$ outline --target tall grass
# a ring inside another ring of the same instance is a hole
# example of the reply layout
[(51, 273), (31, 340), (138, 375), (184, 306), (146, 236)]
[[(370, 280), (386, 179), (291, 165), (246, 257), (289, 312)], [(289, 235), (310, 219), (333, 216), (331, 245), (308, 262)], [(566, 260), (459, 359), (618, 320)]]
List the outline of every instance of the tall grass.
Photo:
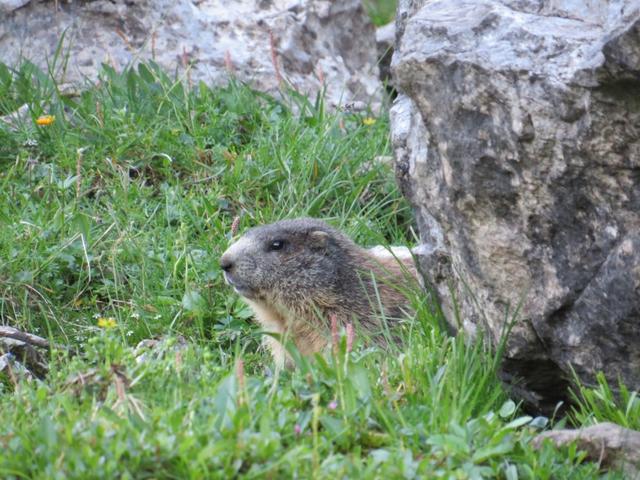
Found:
[(572, 412), (573, 422), (579, 425), (586, 425), (604, 421), (609, 421), (633, 430), (640, 430), (640, 399), (637, 392), (629, 390), (620, 380), (616, 388), (612, 388), (602, 373), (596, 375), (596, 384), (591, 387), (584, 385), (577, 377), (575, 381), (578, 386), (573, 392), (575, 406)]

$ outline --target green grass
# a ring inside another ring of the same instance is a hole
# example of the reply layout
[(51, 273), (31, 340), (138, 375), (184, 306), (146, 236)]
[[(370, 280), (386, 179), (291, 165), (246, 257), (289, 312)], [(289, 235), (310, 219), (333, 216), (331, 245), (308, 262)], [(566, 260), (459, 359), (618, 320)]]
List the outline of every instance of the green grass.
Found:
[(397, 0), (362, 0), (365, 9), (374, 25), (379, 26), (385, 25), (394, 20), (397, 6)]
[[(390, 152), (386, 115), (364, 124), (362, 115), (324, 112), (321, 98), (311, 102), (290, 91), (281, 102), (237, 84), (215, 89), (200, 85), (190, 91), (150, 65), (120, 73), (104, 67), (99, 86), (88, 88), (79, 98), (65, 98), (47, 76), (26, 63), (14, 71), (0, 66), (0, 113), (7, 114), (26, 102), (29, 114), (13, 128), (0, 123), (0, 321), (44, 336), (60, 345), (49, 354), (51, 373), (42, 381), (15, 380), (0, 373), (0, 478), (456, 478), (544, 479), (597, 478), (603, 474), (574, 448), (533, 450), (528, 443), (546, 421), (523, 416), (497, 381), (498, 352), (448, 336), (419, 294), (413, 295), (417, 312), (400, 333), (405, 343), (386, 352), (360, 342), (349, 353), (343, 336), (337, 351), (324, 357), (297, 358), (298, 368), (275, 376), (248, 308), (224, 285), (216, 260), (228, 245), (233, 218), (240, 216), (240, 229), (286, 217), (308, 215), (326, 218), (364, 245), (414, 243), (409, 209), (394, 185), (393, 174), (386, 166), (365, 163)], [(135, 346), (140, 340), (159, 335), (166, 340), (139, 362)], [(45, 113), (57, 117), (51, 126), (35, 126), (35, 119)], [(114, 318), (115, 328), (99, 328), (99, 318)], [(179, 336), (186, 338), (186, 346), (178, 350)]]
[(581, 384), (580, 379), (575, 379), (580, 388), (573, 394), (576, 406), (572, 412), (574, 423), (582, 425), (588, 425), (603, 421), (609, 421), (633, 430), (640, 430), (640, 399), (637, 392), (629, 390), (623, 383), (619, 382), (617, 388), (612, 388), (608, 383), (603, 374), (599, 373), (596, 379), (596, 384), (590, 388)]

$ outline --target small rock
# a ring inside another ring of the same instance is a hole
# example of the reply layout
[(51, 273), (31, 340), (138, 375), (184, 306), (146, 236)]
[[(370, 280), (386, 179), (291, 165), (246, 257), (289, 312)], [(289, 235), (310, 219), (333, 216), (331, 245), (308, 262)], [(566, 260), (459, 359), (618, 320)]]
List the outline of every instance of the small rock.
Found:
[(34, 377), (30, 370), (24, 366), (21, 362), (17, 361), (14, 355), (10, 353), (5, 354), (0, 356), (0, 373), (6, 373), (14, 382), (18, 378), (23, 378), (29, 381), (33, 379)]
[(183, 336), (178, 336), (176, 337), (164, 337), (149, 339), (145, 339), (139, 342), (135, 348), (134, 353), (138, 364), (147, 362), (151, 360), (156, 360), (162, 358), (168, 353), (175, 354), (185, 349), (189, 344)]
[(0, 117), (0, 123), (3, 123), (7, 125), (9, 129), (14, 131), (18, 129), (20, 125), (26, 122), (30, 115), (29, 108), (29, 104), (24, 104), (14, 111), (6, 115)]
[(393, 157), (391, 156), (380, 155), (375, 157), (371, 161), (367, 161), (361, 164), (358, 169), (358, 174), (363, 175), (374, 169), (383, 168), (393, 168)]
[(580, 450), (585, 450), (588, 460), (597, 462), (604, 467), (622, 469), (629, 478), (636, 478), (640, 473), (640, 432), (628, 429), (612, 423), (604, 422), (583, 429), (573, 430), (568, 429), (547, 431), (536, 436), (533, 441), (534, 447), (539, 448), (545, 440), (549, 440), (557, 446), (563, 446), (575, 442)]
[(27, 377), (34, 376), (42, 379), (48, 371), (48, 365), (44, 353), (49, 347), (49, 342), (45, 339), (36, 335), (24, 332), (8, 326), (0, 326), (0, 355), (3, 360), (0, 364), (0, 371), (7, 368), (11, 368), (15, 372), (28, 373)]

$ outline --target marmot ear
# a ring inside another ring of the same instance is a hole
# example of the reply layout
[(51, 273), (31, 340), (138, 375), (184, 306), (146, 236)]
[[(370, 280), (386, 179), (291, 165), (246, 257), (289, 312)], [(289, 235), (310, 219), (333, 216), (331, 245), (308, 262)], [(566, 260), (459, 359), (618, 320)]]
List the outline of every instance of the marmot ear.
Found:
[(324, 250), (328, 244), (329, 234), (325, 232), (320, 230), (316, 230), (309, 233), (308, 240), (308, 244), (311, 249), (316, 250)]

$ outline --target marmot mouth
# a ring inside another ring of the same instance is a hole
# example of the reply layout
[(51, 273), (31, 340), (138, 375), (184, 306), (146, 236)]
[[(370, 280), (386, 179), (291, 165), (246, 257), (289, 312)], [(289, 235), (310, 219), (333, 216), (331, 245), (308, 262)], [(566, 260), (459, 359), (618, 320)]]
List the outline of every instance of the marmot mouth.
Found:
[(255, 295), (252, 290), (248, 289), (249, 288), (241, 287), (233, 284), (233, 288), (236, 293), (241, 296), (246, 298), (251, 299), (255, 297)]
[(240, 283), (233, 279), (229, 273), (224, 272), (224, 277), (227, 284), (233, 287), (234, 291), (241, 296), (251, 299), (251, 298), (255, 297), (255, 292), (250, 288)]

